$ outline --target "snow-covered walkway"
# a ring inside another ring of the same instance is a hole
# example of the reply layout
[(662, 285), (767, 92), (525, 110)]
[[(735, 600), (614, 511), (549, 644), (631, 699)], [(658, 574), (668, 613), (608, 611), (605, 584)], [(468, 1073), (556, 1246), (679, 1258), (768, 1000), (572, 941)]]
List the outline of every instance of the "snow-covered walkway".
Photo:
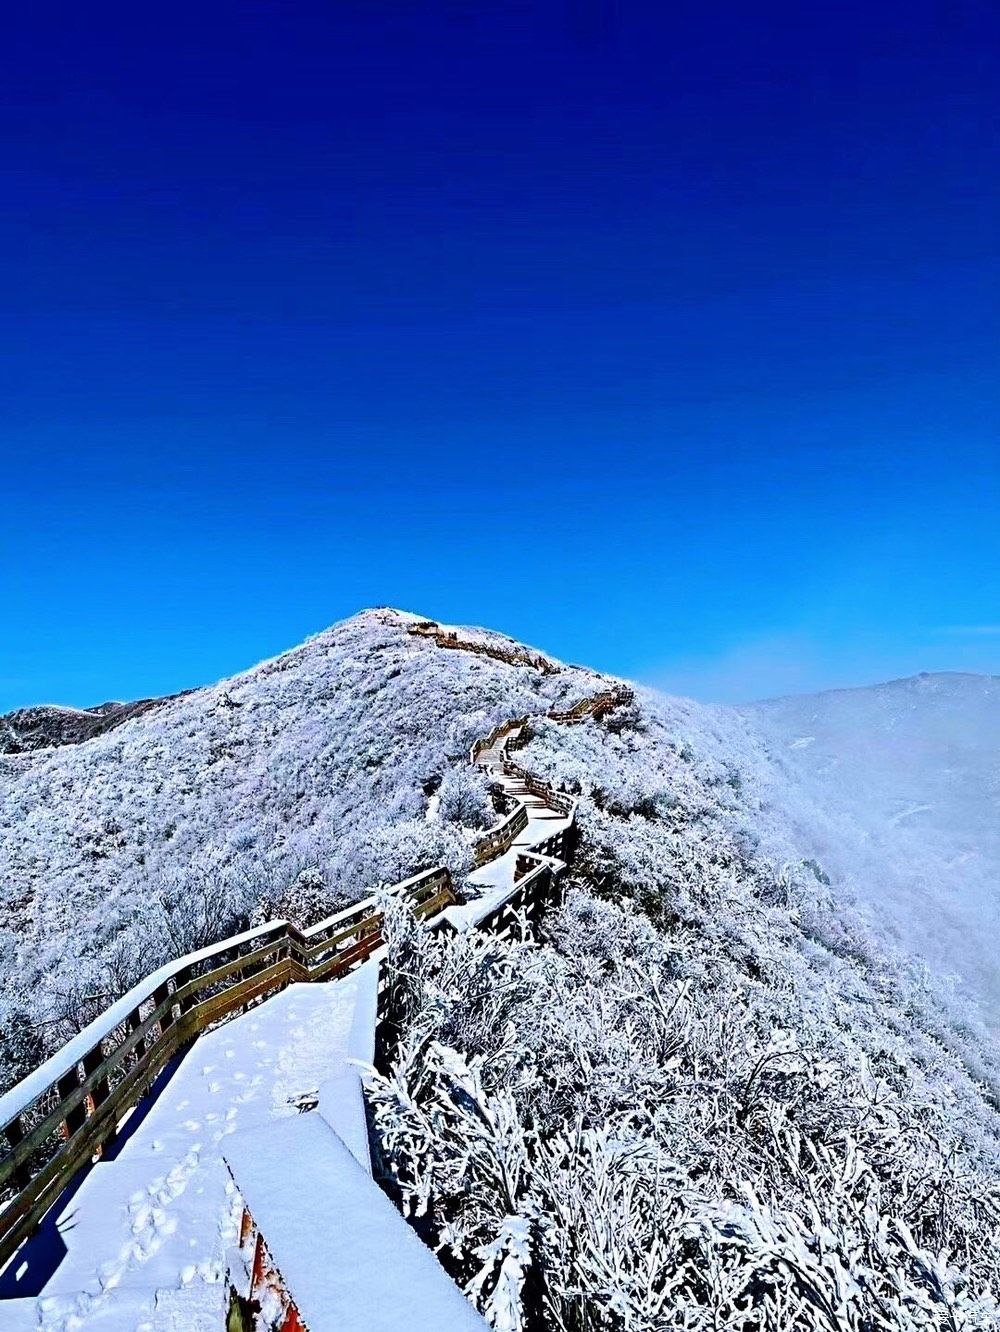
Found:
[(359, 993), (370, 986), (373, 962), (347, 977), (327, 984), (297, 984), (195, 1041), (139, 1127), (114, 1159), (95, 1164), (56, 1221), (67, 1252), (39, 1298), (0, 1302), (0, 1322), (5, 1332), (39, 1328), (52, 1332), (89, 1328), (129, 1332), (220, 1332), (224, 1324), (224, 1270), (226, 1249), (235, 1240), (234, 1190), (221, 1154), (227, 1135), (299, 1113), (301, 1098), (313, 1099), (326, 1083), (333, 1091), (319, 1113), (329, 1113), (344, 1140), (358, 1139), (348, 1099), (335, 1091), (349, 1071), (348, 1058), (358, 1053), (355, 1018)]
[(492, 779), (503, 788), (508, 797), (525, 805), (528, 813), (528, 825), (517, 837), (508, 851), (475, 870), (466, 879), (467, 884), (479, 890), (480, 896), (462, 907), (448, 908), (446, 913), (453, 924), (471, 923), (489, 907), (502, 900), (511, 891), (518, 856), (539, 843), (568, 828), (573, 820), (548, 807), (545, 801), (529, 792), (518, 778), (506, 775), (502, 769), (506, 756), (504, 745), (516, 743), (519, 734), (520, 728), (511, 732), (506, 740), (479, 754), (478, 763), (489, 771)]

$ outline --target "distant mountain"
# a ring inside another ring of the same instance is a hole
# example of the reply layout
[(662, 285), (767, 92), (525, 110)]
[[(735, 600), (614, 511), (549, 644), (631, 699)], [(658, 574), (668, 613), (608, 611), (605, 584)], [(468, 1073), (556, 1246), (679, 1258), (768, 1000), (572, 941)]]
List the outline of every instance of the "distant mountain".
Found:
[(834, 881), (847, 887), (903, 947), (924, 957), (936, 973), (949, 972), (960, 978), (981, 1001), (993, 1024), (1000, 1024), (1000, 712), (1000, 676), (924, 674), (879, 685), (769, 701), (742, 710), (762, 737), (768, 754), (789, 780), (784, 810)]
[(91, 708), (77, 708), (54, 705), (31, 706), (0, 716), (0, 753), (12, 754), (65, 745), (79, 744), (105, 733), (126, 721), (184, 694), (176, 694), (161, 698), (144, 699), (130, 702), (109, 701)]

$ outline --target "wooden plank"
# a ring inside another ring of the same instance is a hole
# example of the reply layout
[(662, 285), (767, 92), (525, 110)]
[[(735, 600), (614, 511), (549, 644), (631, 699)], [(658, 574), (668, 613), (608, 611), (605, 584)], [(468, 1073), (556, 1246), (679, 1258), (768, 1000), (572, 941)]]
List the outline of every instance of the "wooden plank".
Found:
[(288, 939), (284, 933), (268, 944), (220, 965), (201, 975), (191, 979), (175, 992), (174, 1001), (180, 1002), (182, 1007), (186, 1007), (186, 1000), (194, 997), (199, 992), (226, 979), (235, 973), (264, 962), (268, 958), (273, 956), (275, 952), (288, 946)]
[(233, 985), (220, 994), (201, 1001), (192, 1007), (185, 1015), (185, 1021), (191, 1022), (194, 1032), (199, 1032), (208, 1025), (243, 1005), (263, 992), (281, 988), (287, 983), (290, 971), (288, 958), (281, 958), (270, 966), (250, 977)]

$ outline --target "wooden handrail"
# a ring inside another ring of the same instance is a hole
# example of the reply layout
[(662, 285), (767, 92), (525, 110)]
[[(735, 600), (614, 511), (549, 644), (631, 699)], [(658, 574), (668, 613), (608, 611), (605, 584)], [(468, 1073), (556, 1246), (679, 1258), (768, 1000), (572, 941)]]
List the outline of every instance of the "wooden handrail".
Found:
[(498, 856), (506, 853), (520, 834), (527, 828), (529, 820), (527, 806), (519, 802), (511, 813), (481, 837), (474, 845), (474, 858), (476, 866), (481, 866)]
[(424, 621), (410, 626), (408, 632), (412, 635), (430, 638), (441, 648), (461, 650), (503, 661), (509, 664), (530, 667), (548, 675), (562, 672), (563, 667), (540, 654), (533, 654), (522, 648), (507, 648), (495, 643), (477, 640), (460, 639), (454, 630), (444, 630), (436, 622)]

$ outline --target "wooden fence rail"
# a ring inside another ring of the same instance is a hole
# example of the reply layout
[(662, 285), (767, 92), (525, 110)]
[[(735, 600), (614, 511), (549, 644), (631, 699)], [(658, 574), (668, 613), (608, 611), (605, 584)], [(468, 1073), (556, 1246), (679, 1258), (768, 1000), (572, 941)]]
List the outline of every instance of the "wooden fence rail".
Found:
[[(545, 912), (558, 903), (562, 873), (566, 867), (565, 862), (533, 849), (518, 855), (513, 888), (498, 902), (492, 903), (472, 922), (476, 928), (502, 939), (519, 939), (524, 922), (537, 926)], [(405, 998), (405, 979), (397, 976), (388, 958), (383, 957), (379, 971), (377, 1017), (374, 1064), (380, 1073), (388, 1074), (397, 1044), (407, 1025), (408, 1013)], [(454, 929), (446, 914), (431, 921), (430, 928), (435, 931), (446, 932)]]
[(481, 837), (474, 845), (474, 860), (477, 867), (485, 864), (498, 856), (505, 854), (528, 825), (529, 819), (527, 806), (519, 802), (512, 813)]
[(506, 647), (493, 641), (464, 639), (459, 638), (456, 631), (444, 629), (434, 621), (423, 621), (411, 626), (408, 631), (412, 635), (430, 638), (440, 648), (455, 649), (492, 658), (509, 664), (528, 667), (546, 674), (559, 673), (563, 668), (540, 654), (533, 654), (524, 649), (516, 647)]

